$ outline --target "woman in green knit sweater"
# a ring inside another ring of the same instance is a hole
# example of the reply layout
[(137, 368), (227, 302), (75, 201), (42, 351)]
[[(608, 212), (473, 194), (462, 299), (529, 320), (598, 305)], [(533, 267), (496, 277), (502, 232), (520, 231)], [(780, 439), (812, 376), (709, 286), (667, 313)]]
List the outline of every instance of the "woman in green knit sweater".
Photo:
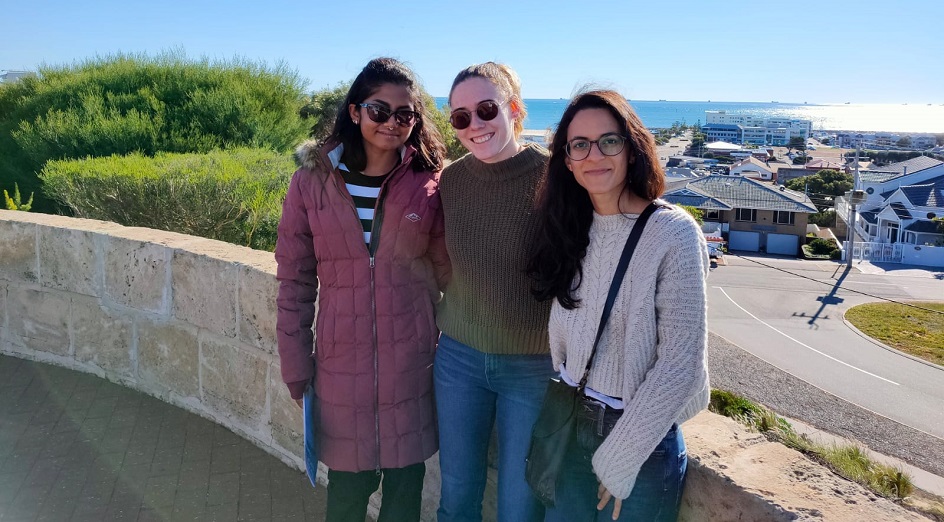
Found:
[(549, 152), (537, 145), (522, 146), (517, 141), (526, 112), (516, 74), (505, 65), (489, 62), (469, 67), (458, 74), (450, 91), (451, 122), (461, 142), (471, 152), (446, 168), (439, 183), (445, 219), (447, 249), (454, 269), (436, 318), (441, 334), (435, 360), (434, 379), (439, 423), (442, 490), (438, 521), (480, 520), (486, 477), (488, 444), (493, 425), (497, 423), (498, 445), (498, 520), (523, 521), (543, 519), (543, 509), (531, 493), (523, 474), (532, 427), (539, 411), (548, 379), (553, 373), (548, 345), (547, 326), (550, 303), (539, 303), (530, 295), (530, 282), (525, 271), (533, 239), (538, 227), (534, 212), (534, 192), (544, 174)]

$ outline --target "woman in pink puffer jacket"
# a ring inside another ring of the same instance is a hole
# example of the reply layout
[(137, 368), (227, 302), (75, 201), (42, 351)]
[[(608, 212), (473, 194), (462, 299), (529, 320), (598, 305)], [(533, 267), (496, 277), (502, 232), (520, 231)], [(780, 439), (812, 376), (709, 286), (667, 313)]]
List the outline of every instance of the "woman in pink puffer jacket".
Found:
[[(422, 89), (410, 70), (394, 59), (380, 58), (370, 61), (353, 82), (328, 140), (323, 144), (308, 142), (298, 149), (299, 170), (294, 174), (284, 204), (275, 253), (279, 280), (277, 327), (282, 376), (294, 400), (300, 399), (308, 385), (313, 385), (319, 408), (319, 457), (329, 467), (328, 520), (364, 520), (368, 499), (384, 478), (381, 520), (419, 520), (425, 461), (438, 450), (432, 386), (432, 366), (438, 334), (433, 311), (451, 271), (443, 240), (443, 219), (438, 188), (445, 147), (425, 108)], [(313, 320), (317, 337), (311, 337)]]

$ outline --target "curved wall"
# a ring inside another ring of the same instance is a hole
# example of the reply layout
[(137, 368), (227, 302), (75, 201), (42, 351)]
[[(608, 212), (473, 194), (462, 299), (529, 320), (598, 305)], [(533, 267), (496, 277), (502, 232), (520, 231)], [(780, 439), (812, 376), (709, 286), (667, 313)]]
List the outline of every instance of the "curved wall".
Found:
[(160, 398), (211, 419), (235, 431), (294, 466), (301, 467), (301, 415), (281, 381), (275, 339), (275, 262), (272, 254), (216, 241), (149, 229), (124, 227), (113, 223), (40, 214), (0, 211), (0, 352), (48, 362), (101, 376)]

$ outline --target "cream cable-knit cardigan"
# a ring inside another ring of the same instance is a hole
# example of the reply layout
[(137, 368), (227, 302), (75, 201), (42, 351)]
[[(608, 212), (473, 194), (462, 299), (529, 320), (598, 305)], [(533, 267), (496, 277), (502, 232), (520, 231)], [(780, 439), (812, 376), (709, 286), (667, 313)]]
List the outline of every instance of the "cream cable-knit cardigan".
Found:
[[(707, 406), (709, 393), (706, 363), (707, 330), (706, 321), (706, 285), (708, 254), (705, 240), (697, 223), (681, 208), (659, 208), (650, 218), (636, 248), (600, 343), (589, 377), (588, 386), (604, 394), (624, 399), (625, 407), (621, 418), (593, 456), (593, 469), (604, 486), (617, 498), (625, 499), (630, 495), (640, 468), (674, 423), (682, 423)], [(579, 381), (591, 351), (603, 306), (624, 244), (638, 215), (632, 214), (606, 216), (594, 214), (587, 254), (583, 262), (583, 279), (574, 296), (581, 300), (578, 309), (568, 311), (554, 301), (549, 323), (550, 346), (555, 369), (565, 360), (569, 374)]]

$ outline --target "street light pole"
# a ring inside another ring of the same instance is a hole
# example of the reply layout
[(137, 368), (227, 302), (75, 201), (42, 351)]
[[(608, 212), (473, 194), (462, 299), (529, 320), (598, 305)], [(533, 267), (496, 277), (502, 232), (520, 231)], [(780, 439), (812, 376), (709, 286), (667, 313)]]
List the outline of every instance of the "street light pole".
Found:
[(849, 209), (848, 229), (847, 234), (848, 239), (847, 243), (848, 251), (846, 257), (847, 263), (847, 267), (851, 268), (852, 264), (853, 249), (855, 233), (854, 227), (855, 225), (855, 204), (852, 202), (856, 195), (859, 176), (859, 147), (857, 146), (856, 151), (854, 173), (853, 186), (850, 192), (848, 201)]

